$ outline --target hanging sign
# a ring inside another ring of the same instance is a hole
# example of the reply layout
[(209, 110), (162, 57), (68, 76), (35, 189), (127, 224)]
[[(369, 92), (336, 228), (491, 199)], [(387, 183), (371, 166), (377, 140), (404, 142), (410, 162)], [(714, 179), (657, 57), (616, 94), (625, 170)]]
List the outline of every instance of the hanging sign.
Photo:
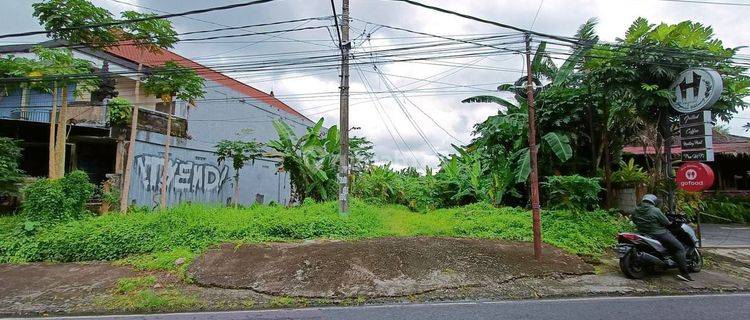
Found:
[(708, 165), (698, 162), (688, 162), (679, 167), (676, 176), (677, 187), (680, 189), (693, 192), (702, 191), (708, 189), (713, 185), (714, 179), (714, 174), (712, 170)]
[(703, 150), (685, 150), (681, 152), (681, 157), (682, 161), (693, 161), (714, 162), (714, 154), (713, 149), (705, 149)]
[(712, 135), (707, 135), (702, 137), (690, 138), (682, 138), (680, 142), (681, 142), (681, 146), (682, 150), (708, 149), (713, 149), (712, 139)]
[(687, 138), (703, 136), (712, 134), (712, 127), (713, 127), (711, 123), (704, 123), (694, 126), (684, 127), (680, 127), (680, 135), (682, 139)]
[(673, 83), (670, 89), (673, 93), (670, 103), (673, 109), (681, 113), (690, 113), (710, 108), (719, 98), (723, 89), (723, 85), (721, 77), (715, 70), (706, 68), (691, 68), (682, 72)]
[(679, 117), (680, 122), (680, 126), (684, 126), (697, 125), (705, 123), (712, 123), (712, 114), (710, 110), (698, 111), (700, 112), (681, 114)]

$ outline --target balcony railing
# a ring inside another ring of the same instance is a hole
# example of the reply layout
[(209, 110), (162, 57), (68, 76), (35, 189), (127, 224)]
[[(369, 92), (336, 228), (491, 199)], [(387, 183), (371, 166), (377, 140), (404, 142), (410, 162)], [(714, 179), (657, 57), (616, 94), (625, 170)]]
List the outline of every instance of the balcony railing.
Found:
[[(107, 106), (93, 106), (81, 104), (72, 104), (68, 106), (67, 115), (71, 124), (94, 127), (107, 127)], [(19, 120), (44, 123), (50, 123), (51, 107), (47, 106), (30, 106), (21, 108), (2, 108), (6, 110), (0, 110), (0, 118), (15, 120)], [(56, 115), (59, 117), (59, 107)]]
[[(109, 121), (108, 110), (107, 106), (95, 106), (79, 103), (71, 103), (68, 108), (67, 114), (71, 124), (78, 126), (96, 127), (105, 128), (110, 127)], [(50, 123), (51, 107), (30, 106), (23, 108), (0, 108), (0, 119), (7, 119), (43, 123)], [(139, 130), (143, 130), (165, 134), (167, 123), (167, 113), (162, 112), (145, 108), (140, 108), (138, 123)], [(185, 117), (180, 115), (173, 115), (172, 131), (172, 135), (176, 137), (187, 137), (187, 121)], [(176, 108), (178, 114), (186, 112), (180, 112), (180, 108)], [(123, 125), (121, 129), (125, 129), (128, 125)], [(59, 107), (57, 117), (59, 120)]]

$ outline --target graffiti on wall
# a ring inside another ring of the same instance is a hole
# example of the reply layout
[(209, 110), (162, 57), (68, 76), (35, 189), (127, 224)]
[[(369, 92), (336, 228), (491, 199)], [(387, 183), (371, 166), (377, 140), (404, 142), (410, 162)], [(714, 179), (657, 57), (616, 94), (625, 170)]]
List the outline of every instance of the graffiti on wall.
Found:
[[(229, 166), (218, 166), (214, 164), (206, 162), (202, 163), (190, 161), (184, 161), (177, 159), (170, 159), (169, 164), (169, 170), (167, 180), (167, 184), (173, 191), (206, 192), (219, 192), (228, 179)], [(162, 169), (163, 165), (163, 157), (158, 155), (142, 154), (133, 158), (136, 162), (141, 183), (146, 190), (158, 192), (160, 190)]]

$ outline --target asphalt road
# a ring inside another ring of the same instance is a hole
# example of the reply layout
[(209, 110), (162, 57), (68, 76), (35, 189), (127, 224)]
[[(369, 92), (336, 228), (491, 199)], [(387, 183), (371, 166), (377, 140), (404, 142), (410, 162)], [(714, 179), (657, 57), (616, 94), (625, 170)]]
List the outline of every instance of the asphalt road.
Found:
[(750, 320), (750, 294), (671, 296), (643, 297), (582, 298), (576, 299), (506, 301), (482, 302), (467, 302), (420, 304), (381, 305), (350, 307), (339, 307), (254, 311), (192, 313), (173, 314), (55, 318), (49, 317), (43, 319), (134, 319), (167, 320), (207, 319), (217, 320), (244, 319), (330, 319), (363, 320), (388, 319), (431, 320), (454, 319), (511, 319), (515, 320), (528, 319), (590, 320), (597, 319), (635, 319), (684, 320), (712, 319), (731, 320)]
[(701, 228), (703, 244), (704, 247), (721, 247), (725, 248), (740, 247), (750, 247), (750, 226), (746, 225), (734, 224), (725, 225), (721, 224), (702, 224)]

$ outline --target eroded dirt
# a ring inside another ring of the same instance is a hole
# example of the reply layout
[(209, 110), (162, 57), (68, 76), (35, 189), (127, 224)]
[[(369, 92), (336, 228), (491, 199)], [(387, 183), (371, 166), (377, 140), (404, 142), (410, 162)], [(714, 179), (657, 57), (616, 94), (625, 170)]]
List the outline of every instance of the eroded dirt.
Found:
[(114, 266), (108, 263), (100, 263), (74, 263), (54, 264), (40, 263), (16, 265), (12, 264), (0, 264), (0, 314), (26, 313), (30, 310), (38, 310), (42, 312), (64, 312), (69, 310), (88, 309), (93, 305), (96, 297), (110, 292), (119, 278), (135, 276), (135, 271), (127, 267)]
[(527, 243), (480, 239), (434, 238), (386, 238), (351, 241), (329, 241), (288, 244), (266, 244), (238, 246), (227, 244), (209, 250), (194, 262), (188, 271), (198, 284), (204, 286), (239, 289), (247, 289), (266, 294), (314, 298), (389, 297), (413, 295), (437, 290), (485, 286), (528, 277), (543, 277), (553, 275), (579, 275), (593, 272), (593, 268), (578, 257), (567, 254), (551, 246), (544, 246), (543, 262), (534, 261), (531, 246)]
[[(703, 271), (692, 276), (697, 280), (689, 283), (676, 281), (674, 269), (641, 280), (631, 280), (621, 276), (613, 252), (591, 265), (551, 247), (545, 247), (544, 262), (540, 264), (532, 260), (531, 244), (491, 240), (431, 238), (406, 239), (377, 239), (348, 242), (320, 241), (291, 244), (272, 244), (245, 246), (223, 245), (209, 251), (192, 266), (191, 271), (202, 284), (184, 282), (180, 276), (164, 272), (146, 272), (106, 263), (84, 263), (0, 265), (0, 315), (30, 315), (155, 312), (165, 311), (229, 310), (312, 306), (445, 301), (487, 299), (517, 299), (604, 295), (610, 296), (629, 295), (677, 294), (746, 291), (750, 289), (750, 274), (745, 271), (742, 259), (749, 251), (743, 251), (741, 255), (706, 250), (707, 262)], [(152, 275), (158, 279), (150, 289), (156, 292), (172, 291), (194, 299), (194, 304), (179, 308), (122, 310), (107, 305), (108, 298), (119, 297), (114, 289), (119, 278)]]

